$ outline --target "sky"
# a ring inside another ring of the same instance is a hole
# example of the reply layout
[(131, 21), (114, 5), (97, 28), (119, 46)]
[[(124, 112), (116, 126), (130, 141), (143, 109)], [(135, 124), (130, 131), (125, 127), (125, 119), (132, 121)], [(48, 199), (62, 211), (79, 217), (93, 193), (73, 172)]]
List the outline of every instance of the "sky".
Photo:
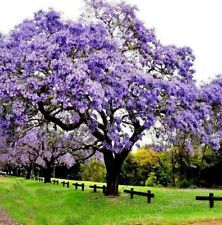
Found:
[[(179, 47), (188, 46), (192, 48), (196, 57), (195, 68), (196, 72), (195, 77), (198, 83), (207, 82), (218, 74), (222, 73), (222, 28), (221, 24), (222, 20), (222, 15), (221, 11), (222, 7), (222, 0), (125, 0), (126, 2), (137, 6), (139, 10), (137, 13), (139, 18), (150, 28), (154, 28), (158, 39), (164, 44), (174, 44)], [(33, 13), (41, 9), (45, 9), (52, 8), (62, 13), (64, 18), (76, 20), (82, 11), (84, 4), (83, 0), (7, 0), (0, 0), (0, 32), (5, 33), (9, 32), (15, 25), (23, 21), (24, 19), (32, 17)]]

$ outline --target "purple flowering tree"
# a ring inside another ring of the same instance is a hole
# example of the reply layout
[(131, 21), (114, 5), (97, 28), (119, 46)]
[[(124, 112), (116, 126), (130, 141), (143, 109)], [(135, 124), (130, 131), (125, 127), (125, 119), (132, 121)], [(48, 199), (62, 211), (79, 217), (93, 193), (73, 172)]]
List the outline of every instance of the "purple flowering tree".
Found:
[(181, 119), (186, 124), (192, 124), (196, 122), (195, 118), (191, 120), (185, 119), (184, 110), (193, 109), (196, 96), (193, 92), (195, 85), (193, 79), (193, 65), (194, 57), (190, 48), (185, 47), (167, 46), (162, 45), (155, 35), (153, 30), (147, 29), (141, 21), (136, 17), (135, 8), (123, 3), (114, 5), (100, 0), (87, 1), (88, 5), (86, 11), (88, 16), (83, 15), (80, 21), (76, 22), (62, 20), (59, 14), (53, 11), (44, 12), (40, 11), (30, 20), (26, 20), (11, 31), (9, 35), (1, 36), (0, 49), (0, 80), (1, 86), (0, 95), (2, 103), (1, 110), (1, 126), (7, 128), (13, 123), (19, 132), (23, 129), (30, 129), (34, 126), (38, 126), (45, 120), (65, 131), (74, 131), (84, 125), (95, 141), (81, 147), (81, 150), (88, 149), (97, 150), (103, 154), (107, 172), (107, 186), (106, 195), (118, 195), (118, 179), (123, 162), (129, 153), (147, 131), (153, 130), (157, 135), (164, 130), (172, 129), (176, 126), (179, 130)]
[[(167, 130), (163, 135), (168, 141), (172, 146), (171, 148), (175, 150), (173, 154), (175, 155), (173, 160), (178, 162), (179, 168), (179, 174), (181, 178), (186, 177), (189, 172), (190, 164), (191, 164), (190, 157), (194, 152), (201, 151), (202, 159), (202, 163), (207, 149), (221, 150), (222, 130), (221, 111), (222, 113), (222, 98), (221, 94), (222, 86), (222, 82), (221, 75), (220, 75), (210, 82), (202, 85), (200, 88), (192, 89), (189, 94), (191, 98), (195, 98), (196, 100), (192, 107), (186, 107), (182, 113), (177, 115), (176, 119), (181, 121), (174, 123), (174, 120), (169, 120), (172, 121), (166, 125), (170, 126)], [(199, 175), (202, 168), (200, 165), (199, 170)], [(165, 140), (163, 138), (159, 140)]]
[(38, 156), (38, 151), (35, 151), (30, 148), (28, 148), (24, 146), (16, 146), (16, 148), (10, 147), (8, 147), (6, 151), (1, 155), (0, 156), (0, 160), (4, 163), (7, 168), (11, 170), (11, 169), (17, 174), (19, 174), (21, 170), (24, 170), (26, 173), (26, 179), (30, 179), (31, 173), (32, 170), (39, 155)]
[(222, 114), (222, 98), (221, 94), (222, 86), (222, 76), (218, 75), (215, 79), (208, 83), (201, 86), (200, 90), (201, 92), (200, 104), (204, 105), (204, 107), (201, 113), (206, 115), (205, 120), (203, 126), (205, 134), (202, 139), (203, 139), (203, 143), (204, 143), (209, 146), (213, 149), (217, 150), (221, 149), (222, 127), (222, 122), (221, 118)]
[(31, 172), (34, 167), (40, 169), (43, 173), (45, 179), (45, 183), (51, 182), (52, 170), (55, 165), (64, 165), (68, 167), (73, 166), (74, 162), (74, 158), (72, 154), (68, 151), (67, 151), (66, 147), (70, 147), (69, 143), (66, 136), (51, 131), (46, 132), (43, 128), (36, 128), (31, 130), (30, 130), (23, 136), (16, 141), (10, 144), (5, 153), (1, 155), (2, 161), (9, 165), (12, 165), (19, 168), (25, 169), (26, 173), (26, 178), (30, 179)]
[[(208, 83), (204, 84), (198, 88), (190, 90), (190, 97), (196, 99), (192, 107), (188, 108), (186, 107), (181, 117), (176, 117), (182, 121), (176, 125), (172, 124), (169, 124), (175, 129), (171, 130), (170, 136), (168, 133), (170, 142), (176, 145), (183, 140), (183, 146), (192, 152), (192, 145), (199, 146), (205, 145), (215, 150), (219, 150), (221, 148), (222, 128), (221, 114), (222, 110), (222, 98), (221, 94), (222, 86), (222, 78), (221, 75), (219, 75)], [(170, 131), (170, 129), (167, 130)]]

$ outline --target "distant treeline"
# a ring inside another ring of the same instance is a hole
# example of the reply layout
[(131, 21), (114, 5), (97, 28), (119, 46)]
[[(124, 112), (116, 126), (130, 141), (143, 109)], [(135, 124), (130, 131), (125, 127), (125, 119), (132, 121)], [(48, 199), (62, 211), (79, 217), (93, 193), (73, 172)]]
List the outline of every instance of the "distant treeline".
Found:
[[(218, 187), (222, 186), (222, 174), (218, 171), (222, 171), (222, 150), (215, 151), (205, 147), (198, 149), (193, 148), (193, 151), (191, 151), (177, 147), (173, 147), (171, 150), (158, 152), (153, 150), (150, 146), (146, 146), (130, 154), (124, 164), (119, 178), (120, 184), (134, 185), (163, 186), (192, 187)], [(78, 180), (86, 180), (100, 182), (106, 182), (106, 173), (105, 166), (101, 160), (91, 159), (86, 163), (82, 163), (78, 160), (70, 169), (65, 166), (55, 166), (52, 176), (59, 178)], [(4, 170), (11, 174), (19, 176), (26, 176), (27, 171), (23, 168), (14, 167), (11, 165), (4, 165)], [(32, 175), (39, 176), (44, 176), (44, 171), (34, 168), (32, 169)]]

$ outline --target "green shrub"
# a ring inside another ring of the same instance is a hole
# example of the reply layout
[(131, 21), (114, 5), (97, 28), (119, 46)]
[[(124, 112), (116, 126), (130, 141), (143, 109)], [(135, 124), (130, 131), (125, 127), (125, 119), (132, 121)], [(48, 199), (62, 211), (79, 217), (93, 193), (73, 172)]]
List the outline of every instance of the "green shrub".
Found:
[(154, 172), (151, 172), (149, 178), (146, 180), (145, 185), (148, 186), (156, 186), (157, 182), (157, 178)]
[(185, 179), (181, 181), (179, 181), (177, 182), (177, 186), (180, 188), (186, 188), (193, 187), (193, 182), (191, 181), (189, 181)]

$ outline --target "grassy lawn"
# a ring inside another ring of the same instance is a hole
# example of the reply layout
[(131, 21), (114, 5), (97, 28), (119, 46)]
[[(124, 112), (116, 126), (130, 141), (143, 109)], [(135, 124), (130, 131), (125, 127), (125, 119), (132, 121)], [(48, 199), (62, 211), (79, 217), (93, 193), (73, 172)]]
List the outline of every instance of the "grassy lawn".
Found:
[[(158, 224), (162, 225), (175, 224), (182, 225), (193, 221), (222, 219), (222, 202), (215, 202), (215, 207), (209, 210), (208, 202), (195, 200), (195, 195), (208, 195), (211, 190), (203, 189), (178, 189), (138, 187), (134, 187), (135, 190), (142, 191), (146, 191), (149, 189), (156, 195), (151, 204), (146, 204), (146, 198), (141, 196), (136, 196), (133, 200), (129, 199), (129, 194), (122, 193), (119, 198), (108, 198), (104, 197), (101, 191), (94, 193), (88, 187), (93, 182), (83, 182), (88, 185), (84, 193), (80, 190), (74, 190), (73, 186), (68, 189), (61, 185), (45, 184), (34, 181), (27, 181), (21, 178), (9, 178), (5, 177), (0, 179), (0, 207), (4, 208), (14, 219), (22, 224), (31, 225), (127, 225)], [(222, 191), (218, 190), (212, 190), (218, 196), (222, 196)], [(121, 192), (126, 188), (131, 188), (122, 186), (120, 188)]]

